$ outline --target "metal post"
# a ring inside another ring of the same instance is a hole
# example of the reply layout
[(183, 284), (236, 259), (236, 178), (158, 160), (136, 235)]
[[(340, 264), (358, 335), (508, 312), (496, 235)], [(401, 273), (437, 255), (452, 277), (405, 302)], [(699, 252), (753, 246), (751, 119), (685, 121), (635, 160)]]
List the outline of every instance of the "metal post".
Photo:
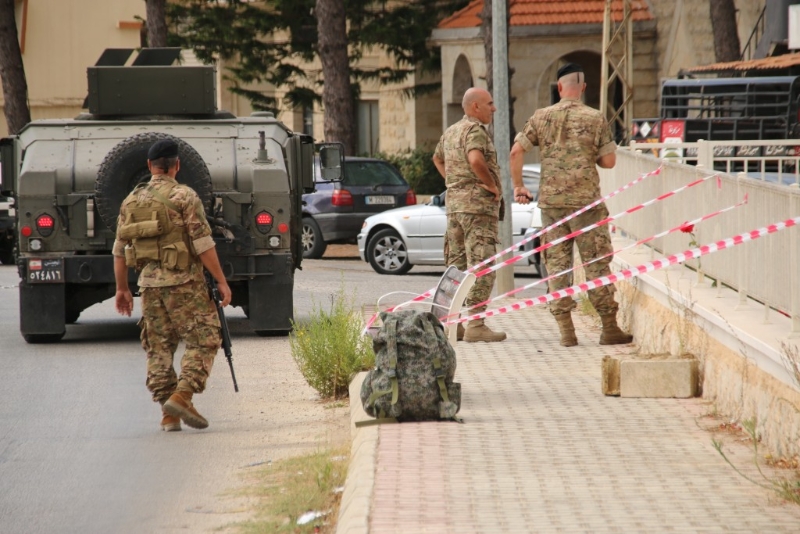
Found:
[[(505, 207), (505, 218), (499, 225), (499, 237), (504, 250), (512, 246), (512, 213), (513, 187), (510, 176), (510, 112), (508, 71), (507, 8), (507, 0), (492, 0), (492, 23), (493, 97), (497, 110), (494, 116), (494, 142), (501, 174), (501, 182)], [(496, 286), (498, 295), (514, 290), (514, 277), (513, 266), (507, 266), (497, 271)], [(506, 254), (500, 261), (511, 256)]]
[[(791, 309), (792, 325), (790, 337), (795, 338), (800, 336), (800, 277), (797, 270), (794, 270), (790, 278), (791, 304)], [(800, 239), (800, 229), (796, 227), (786, 230), (789, 232), (790, 254), (790, 265), (797, 266), (800, 261), (800, 254), (798, 242)], [(792, 216), (800, 215), (800, 194), (796, 185), (791, 187), (792, 191), (790, 204)]]
[[(740, 310), (747, 309), (748, 301), (747, 291), (748, 285), (748, 271), (747, 256), (745, 248), (747, 245), (745, 244), (739, 247), (738, 258), (737, 280), (739, 300), (735, 309)], [(747, 179), (746, 173), (737, 173), (737, 198), (742, 198), (742, 187), (743, 181)], [(742, 210), (737, 210), (738, 232), (744, 227)]]

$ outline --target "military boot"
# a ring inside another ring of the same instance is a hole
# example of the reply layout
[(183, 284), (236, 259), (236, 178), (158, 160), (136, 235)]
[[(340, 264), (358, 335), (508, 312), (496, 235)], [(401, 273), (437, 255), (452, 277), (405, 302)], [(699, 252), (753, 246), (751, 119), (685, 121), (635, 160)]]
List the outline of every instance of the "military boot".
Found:
[(632, 342), (633, 336), (624, 332), (618, 327), (616, 319), (616, 314), (600, 315), (602, 323), (602, 330), (599, 343), (602, 345), (606, 345), (627, 344)]
[(570, 347), (578, 344), (573, 322), (571, 317), (571, 313), (563, 313), (555, 316), (559, 329), (561, 337), (560, 344), (565, 347)]
[(163, 410), (162, 409), (163, 415), (161, 422), (161, 427), (163, 431), (171, 432), (176, 431), (181, 431), (180, 418), (170, 415)]
[(194, 407), (191, 401), (193, 393), (179, 390), (174, 393), (164, 404), (164, 411), (171, 416), (180, 418), (185, 423), (192, 428), (203, 429), (208, 427), (208, 422)]
[(465, 328), (462, 323), (458, 323), (457, 326), (457, 341), (462, 341), (464, 338), (465, 332)]
[(488, 342), (499, 342), (506, 339), (506, 334), (503, 332), (495, 332), (485, 325), (484, 320), (480, 319), (480, 320), (469, 322), (464, 334), (464, 340), (467, 342), (477, 342), (481, 341)]

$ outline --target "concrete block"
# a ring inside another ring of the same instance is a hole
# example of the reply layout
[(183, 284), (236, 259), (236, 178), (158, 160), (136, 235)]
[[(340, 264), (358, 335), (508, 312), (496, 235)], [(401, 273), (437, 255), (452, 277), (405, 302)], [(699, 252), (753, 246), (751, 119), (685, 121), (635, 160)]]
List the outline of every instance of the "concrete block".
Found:
[(674, 356), (667, 354), (643, 354), (645, 355), (605, 356), (602, 362), (602, 389), (604, 394), (633, 398), (688, 398), (696, 396), (698, 379), (698, 362), (692, 355)]

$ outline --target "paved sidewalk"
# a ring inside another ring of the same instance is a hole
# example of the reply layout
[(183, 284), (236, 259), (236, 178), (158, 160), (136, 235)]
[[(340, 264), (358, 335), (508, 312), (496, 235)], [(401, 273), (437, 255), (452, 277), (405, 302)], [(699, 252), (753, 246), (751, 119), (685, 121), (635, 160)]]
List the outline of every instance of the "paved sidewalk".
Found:
[[(711, 408), (701, 399), (632, 399), (601, 395), (601, 360), (604, 355), (635, 352), (635, 345), (603, 347), (598, 344), (599, 329), (587, 318), (574, 314), (580, 345), (569, 348), (559, 346), (556, 325), (545, 308), (539, 306), (488, 320), (492, 328), (507, 331), (509, 339), (499, 344), (458, 342), (456, 380), (462, 383), (462, 424), (429, 422), (380, 425), (354, 430), (353, 457), (343, 498), (337, 533), (456, 533), (603, 532), (626, 533), (696, 532), (800, 533), (800, 507), (782, 503), (773, 493), (741, 478), (712, 446), (713, 434), (704, 429), (716, 423), (705, 415)], [(752, 457), (742, 444), (726, 446), (735, 465), (751, 471)], [(350, 396), (353, 419), (365, 418), (357, 394)]]

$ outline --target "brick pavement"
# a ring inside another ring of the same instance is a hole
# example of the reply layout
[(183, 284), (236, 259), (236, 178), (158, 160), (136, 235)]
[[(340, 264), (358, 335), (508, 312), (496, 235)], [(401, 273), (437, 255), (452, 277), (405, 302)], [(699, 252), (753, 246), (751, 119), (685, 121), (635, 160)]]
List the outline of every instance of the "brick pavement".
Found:
[[(698, 423), (709, 409), (702, 399), (626, 399), (601, 395), (600, 372), (602, 355), (635, 352), (635, 345), (602, 347), (598, 344), (599, 330), (589, 319), (575, 315), (580, 345), (572, 348), (559, 347), (556, 325), (543, 306), (488, 320), (491, 326), (508, 332), (510, 339), (498, 344), (459, 342), (456, 380), (462, 383), (463, 402), (460, 414), (466, 423), (410, 423), (359, 428), (337, 533), (447, 533), (610, 532), (639, 533), (684, 532), (800, 532), (800, 507), (781, 503), (772, 493), (741, 478), (712, 447), (712, 435)], [(741, 466), (751, 461), (743, 446), (733, 462)], [(360, 401), (351, 395), (354, 417), (360, 418)]]

